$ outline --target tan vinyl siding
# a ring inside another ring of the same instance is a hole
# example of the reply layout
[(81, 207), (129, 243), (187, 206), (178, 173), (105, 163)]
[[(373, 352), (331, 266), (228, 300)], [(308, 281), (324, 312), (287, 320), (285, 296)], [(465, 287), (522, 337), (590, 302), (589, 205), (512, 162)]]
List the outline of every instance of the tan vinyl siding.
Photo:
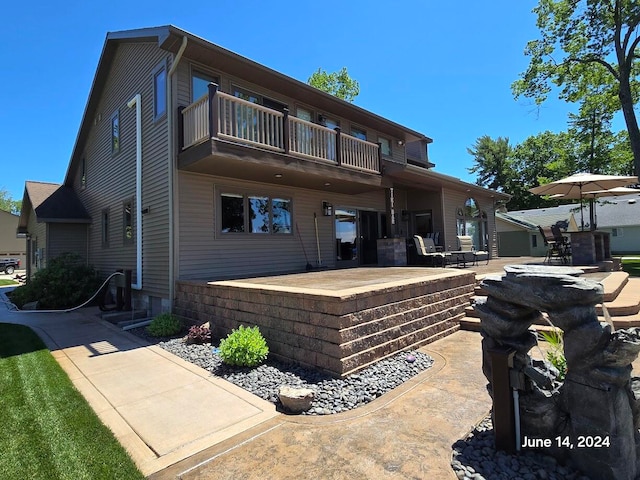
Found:
[[(153, 115), (153, 69), (163, 62), (170, 66), (170, 54), (160, 49), (153, 43), (126, 43), (119, 46), (112, 63), (95, 118), (87, 120), (94, 122), (84, 149), (84, 156), (86, 164), (86, 188), (82, 189), (80, 168), (76, 173), (74, 187), (94, 223), (89, 227), (89, 262), (104, 274), (112, 272), (118, 268), (133, 268), (135, 283), (136, 249), (135, 242), (125, 244), (123, 234), (123, 201), (133, 198), (133, 228), (135, 233), (137, 221), (135, 198), (136, 160), (136, 109), (127, 107), (127, 103), (137, 94), (141, 94), (142, 120), (142, 207), (150, 209), (143, 219), (143, 293), (168, 298), (168, 261), (169, 255), (167, 137), (166, 116), (154, 122)], [(120, 116), (120, 153), (114, 156), (111, 151), (111, 116), (117, 109)], [(101, 211), (107, 207), (110, 213), (109, 247), (103, 247), (101, 240)]]
[[(322, 265), (335, 267), (335, 242), (334, 217), (323, 217), (322, 212), (322, 201), (328, 201), (336, 207), (346, 207), (384, 211), (384, 190), (358, 195), (347, 195), (264, 184), (237, 181), (229, 179), (179, 172), (180, 205), (179, 216), (179, 279), (218, 279), (304, 270), (307, 261), (305, 257), (296, 226), (298, 224), (308, 259), (312, 265), (316, 265), (317, 253), (314, 220), (314, 211), (317, 215)], [(221, 234), (216, 223), (216, 193), (220, 191), (267, 195), (292, 199), (292, 212), (293, 234), (283, 235)]]
[[(30, 213), (27, 228), (27, 230), (31, 236), (30, 242), (37, 241), (37, 249), (46, 248), (47, 240), (47, 224), (42, 222), (38, 223), (36, 220), (36, 215), (34, 210), (32, 209)], [(31, 268), (31, 275), (37, 270), (37, 265), (34, 261), (35, 254), (32, 252), (30, 256), (27, 260)], [(43, 268), (46, 266), (46, 261), (43, 259), (39, 267)]]
[(51, 259), (56, 257), (63, 253), (71, 252), (80, 255), (86, 262), (87, 258), (87, 233), (88, 225), (84, 224), (65, 224), (51, 223), (48, 225), (47, 246), (47, 259)]

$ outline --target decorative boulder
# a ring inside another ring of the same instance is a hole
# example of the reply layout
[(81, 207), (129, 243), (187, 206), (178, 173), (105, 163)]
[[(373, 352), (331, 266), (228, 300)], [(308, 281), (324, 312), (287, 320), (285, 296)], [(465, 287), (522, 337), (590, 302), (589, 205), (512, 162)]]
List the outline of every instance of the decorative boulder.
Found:
[(278, 395), (283, 407), (288, 411), (294, 413), (300, 413), (309, 410), (315, 395), (314, 391), (308, 388), (299, 388), (288, 386), (281, 386)]

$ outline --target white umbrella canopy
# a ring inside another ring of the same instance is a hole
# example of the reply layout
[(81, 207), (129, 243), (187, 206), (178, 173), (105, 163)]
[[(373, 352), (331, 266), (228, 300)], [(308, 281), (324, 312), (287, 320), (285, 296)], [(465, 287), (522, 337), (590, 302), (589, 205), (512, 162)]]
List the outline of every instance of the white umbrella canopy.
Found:
[(583, 192), (584, 196), (596, 198), (608, 196), (621, 196), (633, 194), (640, 194), (640, 189), (624, 187), (615, 187), (605, 190), (587, 191)]
[[(531, 193), (551, 196), (555, 198), (572, 199), (578, 199), (582, 200), (588, 193), (592, 200), (597, 196), (605, 196), (608, 194), (599, 192), (610, 192), (614, 189), (638, 183), (638, 177), (634, 176), (620, 176), (599, 174), (583, 173), (578, 173), (568, 177), (543, 185), (529, 189)], [(590, 223), (591, 228), (595, 228), (595, 213), (591, 204), (591, 212), (590, 217), (593, 219)], [(581, 204), (581, 230), (584, 230), (584, 217)], [(638, 190), (628, 189), (633, 193)]]
[(618, 187), (625, 187), (638, 182), (638, 177), (632, 176), (620, 176), (586, 173), (578, 173), (568, 177), (543, 185), (529, 189), (530, 192), (539, 195), (562, 195), (562, 198), (571, 199), (580, 199), (588, 192), (607, 190)]

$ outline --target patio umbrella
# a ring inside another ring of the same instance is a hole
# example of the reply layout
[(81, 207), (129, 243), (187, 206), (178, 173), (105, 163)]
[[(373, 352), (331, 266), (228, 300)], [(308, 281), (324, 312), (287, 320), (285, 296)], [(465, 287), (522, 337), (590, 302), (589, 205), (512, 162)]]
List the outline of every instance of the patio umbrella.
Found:
[[(530, 192), (539, 195), (547, 195), (556, 197), (562, 194), (562, 198), (571, 199), (582, 199), (586, 192), (591, 192), (604, 190), (608, 190), (618, 187), (624, 187), (638, 182), (638, 177), (632, 176), (620, 176), (584, 173), (578, 173), (568, 177), (543, 185), (529, 189)], [(581, 206), (581, 230), (584, 230), (584, 218)]]
[(591, 210), (590, 214), (591, 216), (590, 220), (591, 224), (597, 227), (597, 217), (595, 213), (596, 209), (596, 205), (594, 201), (596, 198), (614, 196), (614, 197), (627, 195), (634, 194), (640, 194), (640, 189), (624, 187), (616, 187), (606, 190), (600, 190), (584, 192), (584, 196), (589, 198)]

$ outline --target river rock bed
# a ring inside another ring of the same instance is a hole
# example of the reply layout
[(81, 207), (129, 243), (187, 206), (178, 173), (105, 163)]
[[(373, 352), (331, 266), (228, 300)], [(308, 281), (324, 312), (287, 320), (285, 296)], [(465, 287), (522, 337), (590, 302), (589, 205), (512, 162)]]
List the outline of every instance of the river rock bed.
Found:
[(433, 359), (428, 355), (418, 351), (405, 351), (375, 363), (368, 367), (343, 379), (337, 379), (316, 369), (305, 367), (268, 358), (264, 364), (254, 368), (231, 367), (224, 364), (211, 344), (186, 344), (181, 337), (160, 341), (148, 336), (142, 327), (128, 331), (157, 345), (173, 354), (206, 370), (282, 408), (277, 394), (281, 385), (314, 389), (315, 396), (310, 409), (302, 414), (307, 415), (327, 415), (351, 410), (366, 404), (410, 379), (433, 365)]
[(560, 465), (554, 457), (533, 451), (528, 451), (513, 455), (500, 451), (496, 452), (491, 417), (486, 417), (471, 433), (466, 439), (457, 441), (453, 446), (452, 467), (458, 479), (463, 480), (589, 480), (591, 479), (570, 465)]

